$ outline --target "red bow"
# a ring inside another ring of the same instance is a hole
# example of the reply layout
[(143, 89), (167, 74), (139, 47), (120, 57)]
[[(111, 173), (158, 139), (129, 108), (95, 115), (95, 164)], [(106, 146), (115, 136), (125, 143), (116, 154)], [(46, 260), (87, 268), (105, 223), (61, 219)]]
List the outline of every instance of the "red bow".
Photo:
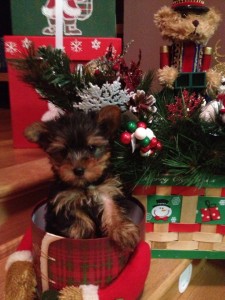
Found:
[(156, 221), (157, 219), (157, 221), (160, 220), (167, 221), (168, 219), (168, 217), (164, 217), (156, 216), (154, 217)]

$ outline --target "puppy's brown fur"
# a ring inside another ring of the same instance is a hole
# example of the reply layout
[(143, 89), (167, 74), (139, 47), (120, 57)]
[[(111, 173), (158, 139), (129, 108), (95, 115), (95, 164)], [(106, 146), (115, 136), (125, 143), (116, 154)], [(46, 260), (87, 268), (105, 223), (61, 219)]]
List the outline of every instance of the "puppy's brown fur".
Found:
[(98, 113), (89, 113), (77, 112), (63, 115), (56, 120), (45, 122), (38, 122), (28, 127), (25, 133), (26, 137), (31, 141), (39, 144), (42, 149), (47, 153), (56, 179), (55, 186), (47, 204), (46, 221), (46, 230), (53, 233), (73, 238), (92, 238), (96, 237), (109, 236), (119, 247), (124, 248), (134, 249), (139, 240), (139, 228), (128, 218), (126, 210), (126, 199), (123, 194), (121, 182), (116, 178), (110, 175), (110, 143), (114, 135), (120, 124), (120, 108), (113, 106), (107, 106)]

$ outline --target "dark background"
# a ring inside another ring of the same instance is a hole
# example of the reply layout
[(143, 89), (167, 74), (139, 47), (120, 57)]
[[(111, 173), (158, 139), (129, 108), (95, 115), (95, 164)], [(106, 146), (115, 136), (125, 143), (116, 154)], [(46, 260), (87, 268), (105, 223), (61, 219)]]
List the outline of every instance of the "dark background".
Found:
[[(3, 4), (0, 10), (0, 72), (6, 72), (7, 68), (6, 63), (4, 57), (4, 53), (3, 36), (12, 34), (11, 24), (10, 5), (10, 1), (4, 1), (4, 7)], [(8, 82), (6, 82), (0, 81), (0, 107), (3, 108), (8, 108), (9, 106), (9, 99), (8, 86)]]

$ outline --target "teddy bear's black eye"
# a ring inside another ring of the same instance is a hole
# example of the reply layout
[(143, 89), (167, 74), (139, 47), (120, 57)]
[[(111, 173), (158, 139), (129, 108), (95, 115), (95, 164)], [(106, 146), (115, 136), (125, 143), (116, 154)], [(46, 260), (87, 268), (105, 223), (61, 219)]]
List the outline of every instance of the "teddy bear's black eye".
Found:
[(182, 18), (186, 18), (187, 17), (187, 13), (182, 13), (181, 16)]

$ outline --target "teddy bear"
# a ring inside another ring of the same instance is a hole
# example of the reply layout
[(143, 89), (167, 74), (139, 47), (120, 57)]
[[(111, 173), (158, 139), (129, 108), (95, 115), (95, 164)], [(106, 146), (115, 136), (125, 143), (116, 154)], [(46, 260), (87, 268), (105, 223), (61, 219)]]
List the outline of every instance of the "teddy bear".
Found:
[(221, 74), (210, 68), (210, 66), (212, 55), (212, 48), (207, 46), (208, 41), (214, 34), (221, 20), (221, 15), (215, 8), (206, 6), (203, 0), (173, 0), (172, 7), (164, 6), (154, 14), (154, 22), (160, 31), (163, 39), (169, 41), (171, 44), (162, 46), (160, 50), (160, 68), (158, 71), (158, 76), (159, 82), (162, 86), (172, 88), (181, 86), (185, 87), (189, 85), (189, 81), (194, 86), (205, 86), (208, 91), (215, 92), (220, 85), (221, 81)]

